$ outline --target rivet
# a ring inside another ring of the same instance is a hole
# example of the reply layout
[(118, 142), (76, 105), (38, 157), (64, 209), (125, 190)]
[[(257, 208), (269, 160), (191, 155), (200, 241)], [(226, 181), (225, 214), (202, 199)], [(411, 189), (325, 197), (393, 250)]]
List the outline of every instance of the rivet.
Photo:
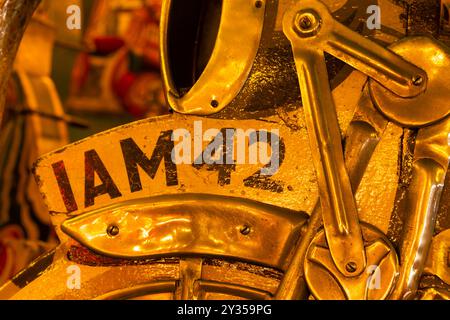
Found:
[(218, 101), (214, 99), (214, 100), (211, 101), (211, 105), (213, 108), (217, 108), (219, 106), (219, 102)]

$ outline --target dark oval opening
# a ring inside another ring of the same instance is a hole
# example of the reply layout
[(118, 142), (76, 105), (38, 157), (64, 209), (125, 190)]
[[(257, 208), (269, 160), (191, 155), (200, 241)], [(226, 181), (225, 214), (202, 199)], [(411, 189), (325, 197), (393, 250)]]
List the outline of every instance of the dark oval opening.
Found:
[(168, 65), (170, 69), (170, 73), (174, 86), (180, 96), (188, 92), (198, 79), (206, 67), (213, 51), (217, 36), (220, 23), (223, 0), (172, 0), (168, 20), (167, 43)]

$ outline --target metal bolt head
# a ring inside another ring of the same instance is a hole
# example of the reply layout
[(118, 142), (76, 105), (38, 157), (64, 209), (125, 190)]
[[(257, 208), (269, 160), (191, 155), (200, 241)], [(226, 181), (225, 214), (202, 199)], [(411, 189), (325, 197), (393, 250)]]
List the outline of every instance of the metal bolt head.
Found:
[(312, 19), (308, 16), (306, 15), (300, 16), (298, 24), (301, 29), (304, 30), (309, 30), (311, 27), (313, 23)]
[(300, 11), (295, 17), (294, 24), (294, 28), (298, 35), (302, 37), (311, 37), (317, 34), (320, 29), (321, 25), (321, 20), (319, 15), (314, 11), (311, 10), (307, 11)]
[(107, 233), (108, 235), (113, 237), (118, 235), (119, 233), (119, 227), (116, 225), (109, 225), (107, 228)]

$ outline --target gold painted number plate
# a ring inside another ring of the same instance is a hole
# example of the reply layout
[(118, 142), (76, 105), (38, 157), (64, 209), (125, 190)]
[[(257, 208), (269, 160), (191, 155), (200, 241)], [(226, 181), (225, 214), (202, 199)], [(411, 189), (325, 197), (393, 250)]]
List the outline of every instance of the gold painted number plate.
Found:
[(228, 196), (248, 199), (293, 210), (311, 212), (317, 198), (317, 187), (305, 129), (291, 130), (278, 118), (261, 120), (224, 120), (171, 115), (140, 121), (105, 132), (73, 144), (43, 157), (35, 165), (35, 176), (52, 215), (63, 214), (77, 215), (84, 212), (125, 201), (147, 198), (160, 195), (171, 195), (192, 193)]

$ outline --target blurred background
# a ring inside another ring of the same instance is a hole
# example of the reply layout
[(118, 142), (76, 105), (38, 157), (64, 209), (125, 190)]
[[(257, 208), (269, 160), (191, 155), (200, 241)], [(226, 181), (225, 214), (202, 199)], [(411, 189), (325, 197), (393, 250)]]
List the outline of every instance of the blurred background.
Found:
[(50, 216), (32, 175), (32, 167), (37, 158), (46, 153), (99, 132), (142, 118), (167, 114), (159, 68), (159, 25), (161, 0), (43, 0), (27, 28), (15, 61), (13, 75), (10, 81), (0, 135), (0, 286), (10, 279), (37, 257), (55, 247), (58, 241), (50, 221)]
[[(81, 116), (91, 124), (88, 129), (81, 129), (73, 126), (69, 127), (70, 140), (74, 141), (100, 131), (143, 117), (166, 113), (159, 74), (159, 19), (162, 0), (62, 0), (56, 1), (46, 0), (42, 5), (48, 12), (49, 18), (55, 25), (56, 36), (54, 44), (51, 75), (67, 113)], [(81, 9), (82, 30), (69, 30), (66, 26), (67, 13), (65, 9), (76, 3)]]

